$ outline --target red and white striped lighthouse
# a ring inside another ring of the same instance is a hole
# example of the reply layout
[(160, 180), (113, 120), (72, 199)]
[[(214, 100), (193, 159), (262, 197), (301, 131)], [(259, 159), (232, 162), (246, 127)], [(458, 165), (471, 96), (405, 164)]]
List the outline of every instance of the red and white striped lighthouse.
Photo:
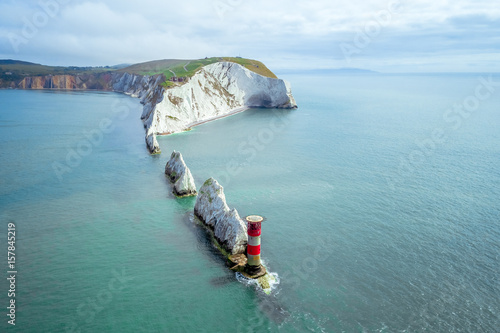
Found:
[(247, 225), (248, 238), (247, 251), (247, 263), (246, 270), (250, 275), (258, 274), (263, 268), (261, 264), (261, 224), (265, 218), (257, 215), (251, 215), (246, 217)]

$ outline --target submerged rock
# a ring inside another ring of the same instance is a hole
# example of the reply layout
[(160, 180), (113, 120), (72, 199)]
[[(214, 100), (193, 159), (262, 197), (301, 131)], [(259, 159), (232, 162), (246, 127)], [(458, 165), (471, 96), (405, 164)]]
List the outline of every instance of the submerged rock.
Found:
[(248, 239), (246, 225), (240, 217), (236, 209), (230, 209), (227, 204), (222, 186), (214, 179), (210, 177), (203, 185), (199, 191), (194, 210), (195, 215), (199, 217), (203, 223), (209, 226), (213, 231), (215, 237), (221, 246), (230, 254), (236, 254), (245, 252)]
[(169, 178), (172, 183), (174, 183), (174, 193), (178, 196), (191, 196), (197, 194), (196, 187), (193, 177), (189, 169), (186, 165), (180, 152), (177, 152), (174, 150), (171, 155), (170, 159), (167, 163), (165, 167), (165, 173)]

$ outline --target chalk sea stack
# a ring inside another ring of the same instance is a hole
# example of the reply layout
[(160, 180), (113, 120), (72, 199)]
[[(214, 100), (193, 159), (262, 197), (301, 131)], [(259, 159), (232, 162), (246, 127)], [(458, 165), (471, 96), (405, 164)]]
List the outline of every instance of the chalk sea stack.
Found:
[(197, 194), (196, 187), (193, 177), (189, 169), (186, 165), (184, 161), (181, 153), (174, 150), (171, 155), (170, 159), (167, 163), (165, 167), (165, 174), (169, 177), (170, 181), (175, 185), (173, 190), (174, 194), (180, 197), (189, 196), (193, 196)]
[(152, 155), (159, 154), (161, 153), (161, 150), (157, 141), (156, 136), (154, 133), (148, 133), (145, 138), (146, 144), (149, 150)]
[(236, 209), (230, 209), (227, 204), (222, 186), (213, 178), (209, 178), (200, 189), (194, 209), (195, 215), (206, 225), (212, 230), (216, 239), (221, 247), (230, 255), (245, 253), (248, 239), (246, 225), (240, 217)]

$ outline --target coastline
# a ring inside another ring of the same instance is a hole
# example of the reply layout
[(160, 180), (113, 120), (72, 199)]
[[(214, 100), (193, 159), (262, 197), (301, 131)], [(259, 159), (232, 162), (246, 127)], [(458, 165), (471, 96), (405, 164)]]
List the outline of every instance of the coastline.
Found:
[(156, 135), (162, 136), (166, 136), (171, 134), (180, 133), (187, 131), (191, 128), (201, 125), (205, 123), (220, 119), (240, 113), (245, 111), (249, 109), (251, 109), (251, 107), (240, 107), (238, 108), (232, 109), (231, 111), (225, 114), (213, 117), (203, 120), (195, 122), (188, 124), (186, 129), (181, 132), (171, 132), (157, 133)]
[[(245, 106), (245, 107), (241, 107), (230, 110), (227, 114), (224, 114), (188, 124), (186, 128), (181, 132), (167, 132), (157, 133), (156, 135), (162, 136), (189, 131), (189, 129), (203, 124), (212, 121), (220, 119), (240, 113), (252, 108)], [(17, 88), (0, 88), (2, 90), (24, 90), (28, 91), (30, 90), (39, 91), (43, 90), (56, 91), (77, 91), (84, 92), (82, 91), (99, 92), (111, 92), (123, 94), (133, 98), (138, 98), (132, 94), (128, 92), (115, 90), (93, 89), (77, 89), (79, 88), (71, 89), (48, 88), (32, 89), (21, 88), (15, 87)]]
[[(178, 90), (173, 87), (165, 87), (165, 77), (161, 75), (147, 76), (128, 73), (113, 73), (106, 78), (106, 85), (87, 87), (72, 76), (65, 81), (71, 81), (71, 85), (65, 84), (59, 87), (46, 87), (46, 81), (36, 83), (32, 78), (23, 78), (23, 85), (17, 85), (17, 89), (27, 90), (74, 91), (97, 91), (121, 93), (134, 98), (139, 98), (143, 108), (141, 116), (146, 132), (146, 143), (151, 153), (160, 153), (160, 149), (155, 137), (188, 131), (192, 128), (205, 123), (240, 113), (254, 107), (273, 108), (296, 108), (296, 104), (291, 93), (289, 85), (282, 80), (267, 77), (256, 73), (250, 74), (248, 69), (238, 64), (230, 64), (226, 62), (219, 62), (202, 67), (209, 74), (192, 76), (202, 88), (192, 87), (191, 95), (202, 104), (196, 103), (192, 105), (177, 105), (179, 100), (186, 100), (186, 89)], [(237, 80), (242, 80), (245, 90), (233, 82), (227, 87), (223, 88), (217, 78), (230, 74)], [(186, 114), (183, 120), (167, 116), (172, 113)], [(168, 93), (169, 99), (162, 107), (157, 107), (164, 99), (169, 88), (173, 91)], [(229, 101), (224, 93), (228, 93), (228, 89), (234, 93), (229, 94), (233, 98)], [(183, 84), (196, 84), (191, 79)], [(51, 82), (52, 76), (44, 78)], [(168, 118), (177, 119), (172, 123)]]

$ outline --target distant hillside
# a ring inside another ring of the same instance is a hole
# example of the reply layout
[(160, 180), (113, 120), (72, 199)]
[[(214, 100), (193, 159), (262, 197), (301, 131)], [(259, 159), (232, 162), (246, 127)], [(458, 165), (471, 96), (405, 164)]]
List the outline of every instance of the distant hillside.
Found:
[(67, 67), (59, 66), (47, 66), (29, 62), (13, 60), (0, 60), (0, 73), (5, 74), (5, 72), (11, 72), (12, 74), (16, 74), (25, 76), (54, 75), (72, 74), (85, 73), (92, 73), (108, 71), (113, 70), (110, 66), (92, 67), (83, 67), (71, 66)]
[(33, 63), (22, 61), (7, 59), (5, 60), (0, 60), (0, 65), (37, 65), (41, 66), (41, 65)]
[(355, 68), (341, 68), (337, 69), (287, 69), (276, 71), (280, 74), (310, 74), (317, 75), (338, 74), (378, 74), (379, 72), (374, 71), (370, 70)]
[(133, 64), (126, 63), (128, 64), (120, 64), (112, 66), (109, 67), (112, 69), (120, 69), (128, 67), (132, 65)]

